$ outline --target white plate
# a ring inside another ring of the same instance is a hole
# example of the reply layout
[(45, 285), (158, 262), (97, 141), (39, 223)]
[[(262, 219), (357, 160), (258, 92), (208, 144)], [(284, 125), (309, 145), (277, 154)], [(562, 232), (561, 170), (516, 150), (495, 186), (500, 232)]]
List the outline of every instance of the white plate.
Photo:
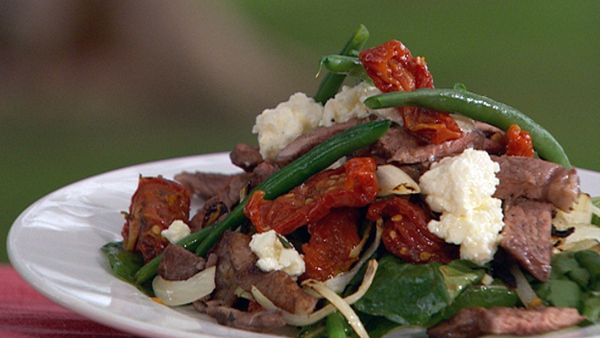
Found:
[[(36, 289), (54, 301), (89, 318), (109, 326), (139, 335), (162, 337), (181, 337), (194, 335), (201, 337), (264, 337), (269, 336), (224, 327), (188, 308), (172, 309), (155, 303), (132, 286), (112, 276), (99, 248), (107, 242), (121, 239), (120, 231), (123, 224), (123, 218), (119, 211), (127, 211), (139, 175), (149, 176), (162, 175), (169, 178), (182, 171), (209, 171), (229, 173), (239, 171), (231, 165), (227, 154), (222, 153), (161, 161), (129, 167), (89, 178), (62, 188), (37, 201), (22, 213), (12, 226), (8, 239), (8, 251), (11, 262), (17, 271)], [(580, 169), (582, 189), (594, 196), (600, 196), (600, 173)]]

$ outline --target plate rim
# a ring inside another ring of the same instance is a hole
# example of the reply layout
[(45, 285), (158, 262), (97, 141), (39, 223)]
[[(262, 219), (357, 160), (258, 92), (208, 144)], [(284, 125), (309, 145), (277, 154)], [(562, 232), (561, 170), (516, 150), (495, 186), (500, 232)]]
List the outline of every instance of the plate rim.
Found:
[[(229, 152), (216, 152), (204, 154), (170, 158), (140, 163), (122, 167), (87, 177), (73, 182), (59, 188), (39, 198), (22, 211), (12, 224), (7, 237), (7, 251), (9, 260), (12, 266), (23, 279), (36, 290), (52, 301), (66, 308), (91, 320), (125, 332), (147, 336), (154, 336), (185, 337), (191, 335), (198, 337), (224, 337), (232, 335), (251, 335), (263, 337), (270, 337), (274, 335), (266, 334), (257, 335), (251, 332), (222, 326), (225, 330), (229, 331), (227, 335), (208, 335), (202, 332), (193, 332), (182, 330), (178, 330), (149, 323), (141, 325), (140, 321), (124, 316), (119, 316), (101, 308), (97, 308), (84, 300), (72, 295), (63, 298), (60, 291), (51, 292), (52, 288), (47, 289), (43, 286), (49, 285), (41, 280), (36, 273), (28, 268), (27, 262), (23, 262), (16, 248), (16, 236), (24, 224), (23, 220), (45, 201), (55, 195), (60, 194), (78, 185), (129, 171), (140, 171), (144, 168), (157, 167), (182, 162), (190, 162), (202, 160), (222, 160), (228, 156)], [(576, 168), (578, 172), (591, 177), (596, 176), (600, 177), (600, 172), (582, 168)], [(240, 170), (230, 163), (225, 165), (235, 172)], [(190, 164), (190, 169), (194, 165)]]

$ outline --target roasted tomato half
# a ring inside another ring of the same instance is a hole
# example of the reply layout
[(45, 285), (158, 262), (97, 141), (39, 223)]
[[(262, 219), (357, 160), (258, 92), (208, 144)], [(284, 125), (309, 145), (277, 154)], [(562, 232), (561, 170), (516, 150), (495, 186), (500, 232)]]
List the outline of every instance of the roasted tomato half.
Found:
[(358, 227), (361, 215), (359, 209), (353, 208), (341, 208), (333, 210), (326, 216), (315, 223), (307, 225), (310, 236), (309, 243), (303, 245), (302, 249), (304, 256), (306, 271), (302, 278), (306, 279), (310, 278), (323, 281), (340, 273), (349, 270), (353, 263), (358, 260), (358, 255), (352, 255), (353, 249), (359, 244), (361, 239), (358, 233)]
[[(392, 40), (379, 46), (361, 51), (359, 58), (365, 70), (377, 88), (383, 92), (406, 91), (413, 91), (420, 88), (433, 88), (433, 78), (428, 69), (424, 57), (413, 57), (409, 49), (404, 46), (400, 41)], [(462, 133), (456, 122), (446, 112), (439, 112), (417, 107), (402, 107), (398, 109), (402, 116), (405, 129), (426, 142), (436, 144), (461, 137)]]
[(534, 152), (533, 143), (530, 134), (526, 131), (521, 129), (519, 125), (513, 123), (508, 129), (506, 133), (507, 146), (506, 147), (506, 155), (530, 157), (534, 157)]
[(430, 219), (421, 207), (402, 197), (395, 196), (384, 200), (380, 200), (370, 205), (366, 215), (369, 220), (376, 221), (383, 218), (384, 226), (382, 240), (385, 247), (389, 252), (409, 262), (415, 263), (441, 262), (446, 263), (454, 259), (458, 258), (458, 247), (454, 245), (449, 244), (429, 231), (427, 225)]
[(281, 234), (288, 234), (302, 226), (317, 222), (328, 214), (332, 208), (349, 207), (363, 207), (374, 201), (378, 188), (376, 177), (376, 164), (373, 158), (364, 157), (350, 159), (340, 168), (324, 171), (313, 176), (304, 183), (272, 201), (264, 199), (264, 192), (258, 191), (252, 194), (244, 210), (245, 215), (249, 218), (259, 233), (272, 229)]
[(190, 194), (183, 186), (176, 182), (159, 177), (140, 177), (137, 190), (132, 197), (131, 203), (122, 232), (125, 250), (141, 252), (146, 262), (161, 253), (169, 242), (161, 236), (161, 231), (167, 228), (175, 220), (181, 220), (189, 224)]

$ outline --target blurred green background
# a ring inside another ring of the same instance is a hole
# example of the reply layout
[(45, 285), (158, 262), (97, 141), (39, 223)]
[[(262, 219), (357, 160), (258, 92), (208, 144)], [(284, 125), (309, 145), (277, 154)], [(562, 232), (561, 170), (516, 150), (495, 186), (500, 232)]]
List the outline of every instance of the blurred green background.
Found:
[(0, 0), (0, 239), (0, 261), (7, 261), (5, 246), (7, 231), (19, 213), (35, 200), (64, 185), (95, 174), (141, 162), (188, 155), (230, 150), (236, 142), (256, 143), (250, 131), (255, 115), (299, 91), (314, 94), (320, 80), (315, 79), (320, 55), (336, 53), (359, 23), (365, 24), (371, 32), (369, 47), (393, 38), (403, 41), (415, 55), (425, 56), (438, 88), (462, 82), (471, 90), (518, 107), (552, 132), (565, 148), (575, 166), (600, 171), (600, 123), (598, 103), (600, 88), (600, 1), (339, 1), (144, 1), (58, 0), (53, 2)]

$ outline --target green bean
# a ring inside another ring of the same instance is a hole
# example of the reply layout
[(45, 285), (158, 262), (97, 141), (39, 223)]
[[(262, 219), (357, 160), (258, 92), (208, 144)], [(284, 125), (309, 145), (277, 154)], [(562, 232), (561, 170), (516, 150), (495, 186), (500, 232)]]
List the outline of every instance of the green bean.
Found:
[[(327, 73), (321, 82), (317, 92), (314, 97), (315, 101), (323, 104), (337, 93), (345, 78), (346, 75)], [(343, 48), (340, 53), (341, 55), (350, 56), (357, 56), (369, 37), (369, 33), (367, 29), (364, 25), (360, 25), (356, 31)]]
[[(135, 281), (137, 284), (141, 284), (148, 280), (156, 275), (160, 262), (162, 259), (162, 254), (156, 256), (151, 260), (140, 268), (135, 274)], [(194, 251), (198, 245), (207, 235), (211, 230), (214, 226), (209, 226), (187, 236), (178, 242), (177, 244), (191, 251)]]
[(505, 130), (512, 124), (517, 124), (531, 135), (535, 150), (541, 158), (557, 163), (567, 168), (572, 167), (561, 145), (549, 132), (524, 114), (512, 107), (483, 96), (463, 90), (458, 89), (419, 89), (411, 92), (394, 92), (370, 97), (364, 102), (369, 108), (374, 109), (402, 106), (418, 106), (441, 111), (461, 114), (473, 119), (494, 125)]
[[(366, 146), (376, 141), (389, 127), (390, 121), (375, 121), (356, 126), (338, 134), (316, 147), (289, 165), (275, 173), (268, 179), (254, 189), (264, 191), (266, 199), (272, 199), (286, 192), (301, 183), (313, 174), (324, 169), (341, 157), (353, 151)], [(176, 243), (191, 251), (195, 251), (198, 255), (203, 256), (212, 248), (226, 230), (235, 228), (246, 219), (242, 212), (249, 198), (245, 198), (231, 211), (225, 219), (190, 235)], [(163, 255), (158, 255), (140, 269), (135, 275), (136, 284), (140, 284), (155, 276)]]
[(321, 58), (321, 65), (326, 68), (330, 72), (336, 74), (350, 75), (359, 76), (366, 75), (363, 67), (360, 61), (357, 57), (340, 55), (328, 55)]
[(338, 312), (336, 311), (327, 316), (326, 320), (327, 336), (331, 338), (346, 338), (347, 336), (345, 330), (345, 318)]
[[(370, 122), (353, 127), (335, 135), (317, 146), (290, 164), (275, 173), (262, 183), (255, 187), (253, 191), (265, 191), (264, 199), (272, 199), (287, 192), (300, 184), (314, 174), (326, 168), (340, 158), (354, 151), (369, 145), (379, 139), (390, 126), (390, 121), (384, 120)], [(212, 248), (226, 230), (234, 228), (244, 219), (243, 210), (249, 198), (245, 197), (224, 221), (215, 224), (213, 229), (195, 250), (198, 255), (203, 256)]]

